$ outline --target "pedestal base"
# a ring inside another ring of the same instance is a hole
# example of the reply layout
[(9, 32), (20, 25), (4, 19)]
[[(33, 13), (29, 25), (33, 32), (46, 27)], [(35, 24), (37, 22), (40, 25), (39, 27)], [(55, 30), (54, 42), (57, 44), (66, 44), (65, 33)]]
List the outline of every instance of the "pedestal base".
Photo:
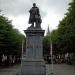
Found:
[(22, 64), (21, 75), (46, 75), (46, 67), (44, 63), (44, 61), (40, 61), (36, 60), (38, 61), (31, 60), (33, 61), (29, 60), (22, 60)]

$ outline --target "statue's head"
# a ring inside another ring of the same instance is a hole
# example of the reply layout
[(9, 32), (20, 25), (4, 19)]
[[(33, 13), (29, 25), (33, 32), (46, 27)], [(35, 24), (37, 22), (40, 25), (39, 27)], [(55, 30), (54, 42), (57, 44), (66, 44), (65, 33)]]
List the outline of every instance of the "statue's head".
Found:
[(33, 3), (33, 7), (36, 7), (36, 3)]

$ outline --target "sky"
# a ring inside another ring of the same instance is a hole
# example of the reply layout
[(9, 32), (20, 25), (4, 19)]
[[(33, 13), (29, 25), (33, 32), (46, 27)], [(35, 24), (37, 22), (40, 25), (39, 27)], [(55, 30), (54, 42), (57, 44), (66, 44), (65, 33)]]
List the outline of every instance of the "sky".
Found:
[(34, 3), (36, 3), (37, 7), (39, 7), (40, 13), (42, 20), (42, 24), (41, 25), (42, 29), (46, 30), (47, 32), (48, 24), (51, 31), (57, 28), (58, 28), (59, 21), (61, 21), (67, 11), (68, 7), (69, 7), (68, 4), (71, 0), (0, 0), (0, 9), (2, 10), (1, 14), (2, 14), (7, 17), (8, 17), (9, 20), (12, 20), (13, 27), (17, 29), (20, 29), (18, 30), (22, 32), (20, 33), (24, 33), (23, 30), (26, 30), (30, 25), (29, 23), (28, 25), (29, 17), (29, 11), (33, 4)]

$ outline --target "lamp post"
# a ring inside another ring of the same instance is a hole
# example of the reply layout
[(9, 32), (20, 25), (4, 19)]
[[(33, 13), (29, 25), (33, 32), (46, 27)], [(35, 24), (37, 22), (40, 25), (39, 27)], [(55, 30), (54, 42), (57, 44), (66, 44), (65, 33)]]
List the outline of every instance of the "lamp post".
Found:
[(51, 73), (48, 75), (55, 75), (53, 72), (53, 51), (52, 40), (51, 35), (51, 31), (49, 31), (50, 35), (50, 49), (51, 61)]
[(52, 43), (51, 34), (51, 30), (50, 32), (50, 49), (51, 61), (51, 66), (52, 64), (51, 69), (51, 73), (53, 73), (53, 52)]

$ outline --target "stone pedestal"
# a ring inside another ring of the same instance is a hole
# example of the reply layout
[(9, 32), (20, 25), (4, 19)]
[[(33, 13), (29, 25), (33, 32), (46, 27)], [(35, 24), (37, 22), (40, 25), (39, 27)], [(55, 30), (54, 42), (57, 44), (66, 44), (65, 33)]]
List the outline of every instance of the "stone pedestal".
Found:
[(29, 29), (24, 31), (26, 34), (26, 50), (27, 51), (23, 52), (22, 64), (21, 62), (22, 65), (21, 70), (21, 75), (46, 75), (46, 68), (43, 58), (43, 49), (41, 48), (43, 48), (42, 44), (44, 32), (44, 30), (40, 29)]

